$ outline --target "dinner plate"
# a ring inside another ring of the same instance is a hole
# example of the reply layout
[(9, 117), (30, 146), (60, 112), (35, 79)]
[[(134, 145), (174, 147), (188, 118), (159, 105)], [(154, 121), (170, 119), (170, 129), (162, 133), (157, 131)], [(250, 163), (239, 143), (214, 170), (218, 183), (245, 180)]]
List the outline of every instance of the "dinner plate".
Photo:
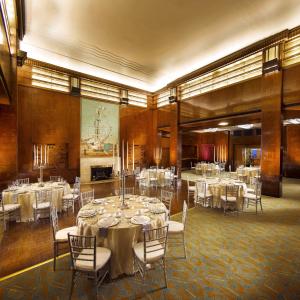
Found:
[(91, 201), (93, 202), (91, 203), (96, 204), (104, 204), (105, 200), (106, 199), (95, 199)]
[(97, 222), (99, 223), (97, 223), (99, 227), (106, 228), (114, 226), (118, 224), (120, 220), (114, 217), (108, 217), (106, 218), (102, 218)]
[(144, 225), (150, 222), (151, 220), (148, 216), (140, 215), (139, 216), (135, 216), (131, 218), (131, 223), (137, 225)]
[(92, 217), (96, 215), (96, 211), (94, 209), (90, 209), (88, 210), (84, 210), (79, 213), (79, 217), (82, 217), (87, 218)]

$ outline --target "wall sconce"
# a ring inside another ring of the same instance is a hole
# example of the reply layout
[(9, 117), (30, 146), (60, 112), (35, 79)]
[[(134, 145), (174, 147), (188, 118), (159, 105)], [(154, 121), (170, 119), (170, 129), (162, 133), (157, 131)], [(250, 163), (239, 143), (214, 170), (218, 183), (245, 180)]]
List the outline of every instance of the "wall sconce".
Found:
[(80, 81), (78, 77), (71, 77), (71, 95), (76, 96), (80, 96)]
[(120, 90), (120, 105), (128, 105), (128, 100), (129, 102), (128, 95), (128, 91), (126, 90)]
[(177, 102), (177, 98), (176, 87), (172, 87), (174, 88), (170, 88), (169, 104), (172, 104)]

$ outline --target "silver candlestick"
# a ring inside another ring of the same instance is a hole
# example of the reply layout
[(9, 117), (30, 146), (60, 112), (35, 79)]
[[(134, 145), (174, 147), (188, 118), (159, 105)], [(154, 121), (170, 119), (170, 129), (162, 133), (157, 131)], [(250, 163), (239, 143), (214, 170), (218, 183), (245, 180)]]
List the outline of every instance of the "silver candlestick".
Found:
[(125, 201), (125, 176), (126, 178), (125, 170), (122, 170), (121, 175), (122, 188), (121, 189), (121, 203), (120, 208), (123, 209), (127, 209), (129, 208), (127, 203)]

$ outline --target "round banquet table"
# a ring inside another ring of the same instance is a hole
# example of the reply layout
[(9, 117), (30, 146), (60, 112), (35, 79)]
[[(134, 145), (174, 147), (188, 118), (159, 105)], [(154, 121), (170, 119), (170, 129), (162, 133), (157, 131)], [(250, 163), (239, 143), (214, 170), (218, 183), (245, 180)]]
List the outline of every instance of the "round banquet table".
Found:
[(35, 192), (41, 190), (47, 190), (52, 189), (52, 204), (56, 207), (58, 211), (62, 211), (62, 198), (64, 194), (70, 193), (70, 184), (63, 182), (45, 182), (43, 187), (39, 187), (39, 183), (37, 183), (15, 187), (12, 191), (12, 189), (7, 189), (2, 192), (2, 198), (5, 204), (9, 204), (13, 203), (13, 197), (15, 196), (17, 197), (17, 201), (20, 205), (21, 222), (25, 222), (33, 220), (33, 205), (36, 201)]
[[(243, 197), (246, 192), (247, 187), (246, 184), (240, 181), (235, 180), (231, 179), (222, 179), (221, 181), (217, 179), (207, 179), (205, 180), (206, 184), (206, 190), (212, 194), (213, 198), (213, 207), (220, 208), (222, 207), (221, 195), (225, 195), (226, 184), (227, 185), (232, 185), (232, 184), (240, 186), (239, 193), (237, 201), (238, 208), (242, 210), (243, 201)], [(197, 195), (195, 192), (195, 200)]]
[[(128, 201), (129, 209), (120, 210), (120, 200), (119, 196), (114, 196), (96, 200), (102, 200), (102, 204), (96, 204), (92, 202), (82, 207), (79, 212), (77, 218), (78, 234), (88, 236), (96, 236), (97, 245), (100, 246), (109, 248), (112, 252), (110, 274), (113, 279), (123, 274), (131, 275), (134, 274), (133, 261), (134, 260), (132, 247), (135, 243), (143, 240), (143, 227), (152, 228), (157, 228), (163, 226), (165, 222), (165, 213), (166, 207), (158, 199), (134, 195), (130, 195)], [(141, 210), (148, 210), (148, 206), (152, 211), (151, 207), (160, 207), (160, 213), (152, 213), (149, 211), (142, 212), (142, 215), (148, 216), (151, 222), (146, 225), (136, 225), (132, 224), (130, 219)], [(109, 215), (115, 218), (118, 213), (122, 215), (117, 217), (119, 223), (114, 226), (108, 227), (106, 231), (103, 231), (98, 224), (98, 221)], [(92, 217), (80, 217), (81, 211), (93, 209), (96, 211), (96, 215)], [(153, 204), (149, 203), (149, 201), (154, 201), (158, 203)], [(104, 209), (104, 212), (100, 211)]]

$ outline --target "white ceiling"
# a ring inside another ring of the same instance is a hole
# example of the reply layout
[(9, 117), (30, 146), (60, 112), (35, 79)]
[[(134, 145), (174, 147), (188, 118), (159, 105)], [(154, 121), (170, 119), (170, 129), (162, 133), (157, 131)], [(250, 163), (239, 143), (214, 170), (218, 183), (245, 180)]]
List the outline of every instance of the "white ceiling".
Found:
[(27, 51), (29, 57), (91, 75), (150, 91), (154, 91), (164, 86), (173, 80), (259, 40), (285, 29), (289, 29), (300, 25), (300, 0), (217, 0), (213, 1), (189, 0), (25, 0), (26, 14), (26, 34), (21, 44), (21, 49)]

